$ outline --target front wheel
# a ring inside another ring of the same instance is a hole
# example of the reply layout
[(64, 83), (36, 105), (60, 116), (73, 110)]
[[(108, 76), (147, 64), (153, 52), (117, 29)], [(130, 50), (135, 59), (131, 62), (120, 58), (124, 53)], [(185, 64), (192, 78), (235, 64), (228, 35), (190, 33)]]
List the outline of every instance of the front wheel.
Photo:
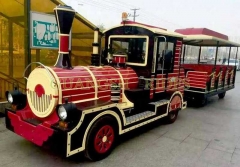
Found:
[(90, 129), (87, 137), (86, 142), (85, 156), (92, 161), (98, 161), (103, 159), (110, 155), (115, 145), (118, 134), (117, 133), (117, 127), (115, 122), (114, 119), (108, 116), (104, 116), (95, 122)]

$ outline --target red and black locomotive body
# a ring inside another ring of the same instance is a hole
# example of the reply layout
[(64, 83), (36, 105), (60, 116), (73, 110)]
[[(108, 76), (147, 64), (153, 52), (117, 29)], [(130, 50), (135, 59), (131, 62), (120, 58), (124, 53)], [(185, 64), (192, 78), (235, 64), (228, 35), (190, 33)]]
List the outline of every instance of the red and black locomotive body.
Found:
[(105, 38), (105, 46), (102, 56), (99, 55), (98, 29), (95, 30), (92, 59), (92, 64), (89, 66), (78, 66), (72, 67), (68, 49), (69, 35), (75, 11), (71, 7), (65, 6), (58, 6), (54, 9), (59, 29), (59, 35), (60, 43), (58, 60), (53, 67), (49, 67), (37, 62), (40, 65), (32, 71), (27, 79), (26, 95), (17, 90), (10, 92), (5, 92), (9, 102), (17, 108), (15, 109), (6, 108), (6, 126), (15, 133), (40, 146), (51, 141), (62, 146), (64, 155), (68, 157), (77, 153), (84, 151), (86, 156), (93, 160), (98, 160), (108, 156), (114, 147), (116, 140), (118, 136), (155, 121), (164, 118), (171, 124), (175, 121), (180, 110), (186, 108), (186, 103), (183, 99), (184, 87), (184, 71), (180, 67), (180, 58), (183, 36), (179, 34), (155, 27), (136, 23), (123, 20), (122, 24), (104, 32)]

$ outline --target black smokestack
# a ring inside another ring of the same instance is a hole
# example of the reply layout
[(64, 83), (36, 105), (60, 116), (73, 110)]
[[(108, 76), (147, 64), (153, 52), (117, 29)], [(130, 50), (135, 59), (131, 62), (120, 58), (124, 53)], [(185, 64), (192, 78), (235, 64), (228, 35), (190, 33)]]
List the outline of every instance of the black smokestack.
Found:
[(75, 14), (75, 11), (72, 7), (64, 5), (60, 5), (55, 8), (54, 7), (54, 11), (58, 27), (59, 37), (59, 51), (58, 58), (55, 64), (55, 67), (65, 68), (70, 69), (72, 69), (71, 61), (69, 53), (69, 39), (69, 35), (72, 25)]

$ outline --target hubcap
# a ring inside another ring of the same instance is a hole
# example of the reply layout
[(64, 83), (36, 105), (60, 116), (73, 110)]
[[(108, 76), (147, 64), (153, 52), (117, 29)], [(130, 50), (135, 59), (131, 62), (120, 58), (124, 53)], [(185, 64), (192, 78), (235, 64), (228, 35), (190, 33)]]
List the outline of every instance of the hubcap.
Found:
[(102, 142), (106, 142), (107, 140), (107, 136), (104, 136), (102, 140)]
[(113, 143), (114, 139), (114, 131), (112, 127), (108, 125), (106, 125), (102, 127), (97, 133), (94, 140), (94, 144), (95, 150), (99, 153), (104, 153), (108, 151), (111, 147)]

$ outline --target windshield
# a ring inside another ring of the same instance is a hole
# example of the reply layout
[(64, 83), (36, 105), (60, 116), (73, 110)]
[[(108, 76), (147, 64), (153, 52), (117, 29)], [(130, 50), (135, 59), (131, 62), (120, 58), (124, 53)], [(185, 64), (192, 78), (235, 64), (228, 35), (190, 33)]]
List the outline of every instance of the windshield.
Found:
[(115, 54), (123, 54), (127, 56), (126, 62), (129, 63), (134, 63), (137, 65), (136, 63), (145, 64), (146, 62), (146, 58), (147, 52), (146, 54), (147, 48), (147, 44), (146, 46), (147, 40), (147, 38), (145, 37), (137, 37), (133, 38), (124, 36), (124, 37), (119, 36), (119, 37), (110, 38), (109, 53), (111, 57)]

